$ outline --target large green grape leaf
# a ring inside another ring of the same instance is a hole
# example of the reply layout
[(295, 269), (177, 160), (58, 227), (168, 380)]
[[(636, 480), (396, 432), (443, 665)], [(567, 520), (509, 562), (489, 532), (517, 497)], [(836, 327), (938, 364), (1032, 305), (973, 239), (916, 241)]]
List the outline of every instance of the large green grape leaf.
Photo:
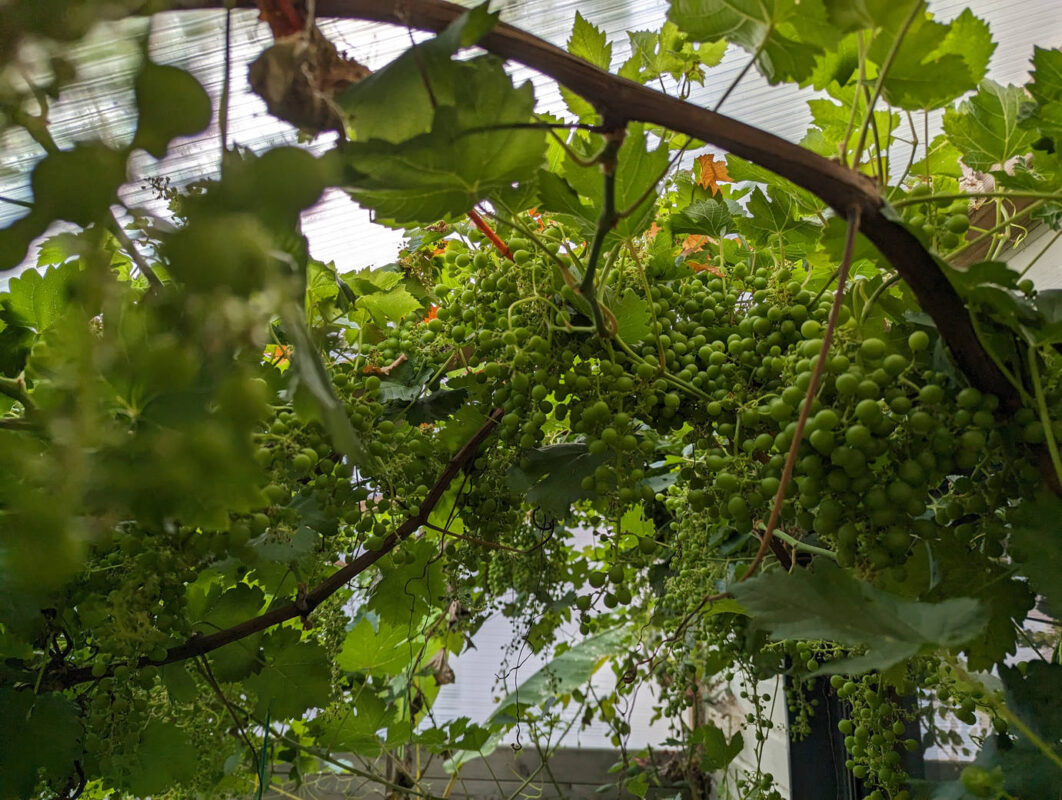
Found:
[(587, 638), (565, 650), (523, 682), (498, 703), (488, 719), (490, 723), (515, 723), (519, 721), (519, 708), (533, 707), (557, 699), (584, 685), (608, 659), (620, 650), (626, 634), (623, 628), (616, 628)]
[(635, 80), (643, 84), (656, 79), (663, 75), (669, 75), (679, 81), (685, 75), (692, 81), (703, 84), (705, 76), (704, 68), (716, 66), (720, 63), (728, 47), (728, 42), (724, 39), (703, 43), (696, 47), (692, 46), (683, 32), (672, 21), (666, 21), (660, 31), (628, 31), (631, 55), (618, 72), (620, 76)]
[[(612, 45), (608, 42), (604, 31), (592, 24), (577, 10), (572, 31), (567, 44), (568, 52), (587, 61), (596, 66), (606, 70), (610, 69)], [(595, 113), (593, 105), (574, 92), (562, 86), (560, 90), (567, 107), (580, 119), (592, 117)]]
[(0, 318), (9, 324), (14, 322), (38, 332), (44, 331), (54, 322), (62, 317), (71, 300), (72, 285), (80, 271), (80, 264), (75, 261), (45, 270), (43, 274), (31, 269), (24, 272), (18, 277), (11, 280), (6, 294), (0, 297)]
[[(976, 87), (984, 77), (988, 61), (995, 47), (986, 24), (971, 14), (964, 14), (947, 24), (936, 22), (922, 11), (916, 12), (910, 24), (906, 26), (909, 7), (895, 6), (870, 46), (869, 57), (881, 67), (892, 58), (883, 86), (885, 99), (892, 105), (911, 110), (938, 108)], [(897, 36), (903, 36), (898, 48), (893, 49)]]
[(757, 53), (757, 67), (769, 82), (792, 81), (803, 82), (814, 71), (816, 56), (840, 39), (840, 31), (830, 23), (822, 0), (672, 0), (668, 19), (697, 41), (710, 42), (725, 38), (751, 53)]
[(160, 720), (152, 720), (142, 734), (139, 745), (136, 750), (136, 765), (126, 779), (127, 788), (136, 796), (142, 797), (161, 794), (174, 789), (176, 784), (188, 781), (194, 777), (199, 766), (198, 754), (187, 733), (176, 725)]
[(817, 232), (814, 225), (798, 218), (799, 210), (793, 196), (783, 191), (770, 189), (770, 199), (758, 186), (750, 196), (747, 206), (749, 216), (739, 218), (739, 225), (747, 237), (756, 243), (766, 243), (774, 237), (784, 237), (783, 245), (788, 249), (797, 244), (806, 244), (811, 241)]
[(252, 618), (261, 612), (264, 602), (264, 592), (259, 588), (245, 583), (241, 583), (210, 600), (197, 624), (203, 633), (211, 633), (228, 628)]
[(368, 617), (363, 617), (347, 634), (337, 658), (337, 663), (342, 669), (353, 672), (365, 672), (372, 675), (391, 676), (399, 673), (406, 668), (419, 649), (419, 645), (411, 641), (409, 625), (402, 626), (379, 622), (374, 626)]
[(545, 137), (541, 130), (505, 127), (529, 122), (535, 104), (531, 83), (515, 88), (498, 60), (486, 55), (454, 66), (461, 72), (455, 85), (455, 105), (436, 108), (431, 132), (397, 144), (378, 140), (348, 143), (341, 150), (349, 168), (346, 188), (356, 201), (375, 212), (377, 220), (397, 224), (425, 224), (458, 217), (493, 192), (533, 178), (545, 155)]
[(590, 453), (586, 444), (581, 442), (571, 442), (532, 449), (520, 463), (511, 469), (507, 479), (508, 486), (516, 492), (526, 492), (528, 504), (540, 507), (558, 519), (567, 515), (572, 504), (578, 500), (592, 495), (581, 488), (581, 481), (588, 476), (604, 461), (604, 457)]
[(1062, 51), (1037, 47), (1034, 49), (1032, 81), (1027, 88), (1037, 104), (1036, 111), (1023, 123), (1028, 127), (1036, 127), (1045, 135), (1054, 138), (1057, 151), (1062, 140)]
[(1020, 574), (1026, 576), (1037, 593), (1043, 596), (1055, 614), (1062, 612), (1062, 532), (1059, 528), (1058, 521), (1062, 512), (1062, 500), (1052, 495), (1039, 498), (1036, 502), (1024, 504), (1018, 511), (1018, 516), (1012, 526), (1010, 535), (1012, 543), (1011, 557), (1014, 565)]
[(40, 770), (49, 784), (61, 786), (74, 772), (74, 761), (81, 753), (80, 741), (82, 733), (78, 709), (71, 701), (60, 695), (43, 694), (39, 696), (28, 690), (19, 691), (9, 688), (0, 688), (0, 716), (6, 729), (0, 747), (0, 798), (28, 798), (33, 796)]
[(1040, 661), (1031, 661), (1022, 668), (1001, 665), (999, 669), (1001, 678), (1006, 689), (1008, 707), (1026, 721), (1036, 734), (1051, 742), (1062, 740), (1062, 665)]
[(865, 655), (830, 663), (823, 668), (824, 672), (855, 673), (889, 667), (919, 653), (941, 647), (958, 647), (976, 636), (986, 624), (986, 616), (980, 603), (971, 598), (955, 597), (939, 603), (924, 603), (904, 600), (857, 579), (831, 562), (819, 559), (812, 569), (797, 570), (792, 574), (777, 570), (731, 585), (730, 591), (760, 625), (778, 639), (824, 639), (848, 646), (866, 647)]
[(359, 297), (356, 302), (356, 306), (368, 312), (376, 325), (382, 329), (387, 327), (388, 322), (397, 323), (404, 317), (420, 308), (420, 303), (403, 285), (398, 285), (384, 292), (377, 292)]
[[(625, 214), (618, 222), (606, 243), (606, 247), (616, 242), (616, 237), (625, 238), (636, 236), (650, 226), (657, 195), (654, 188), (663, 177), (669, 161), (667, 146), (662, 143), (655, 149), (650, 150), (644, 125), (632, 123), (618, 152), (614, 186), (616, 211)], [(561, 220), (576, 225), (589, 236), (595, 230), (604, 202), (604, 180), (600, 169), (597, 165), (582, 166), (569, 156), (563, 161), (563, 179), (543, 171), (539, 173), (541, 208), (558, 213)], [(596, 155), (596, 150), (602, 143), (600, 137), (573, 140), (572, 149), (589, 160)]]
[(684, 233), (706, 235), (717, 238), (733, 231), (734, 224), (732, 217), (725, 203), (712, 199), (706, 199), (694, 203), (681, 210), (674, 213), (669, 217), (668, 224), (672, 232), (678, 234)]
[(446, 601), (446, 583), (441, 562), (438, 558), (437, 544), (431, 540), (425, 539), (420, 541), (406, 540), (400, 546), (410, 561), (401, 565), (386, 561), (377, 562), (379, 575), (365, 608), (378, 616), (381, 625), (388, 624), (408, 630), (410, 626), (419, 624), (421, 620), (435, 609), (443, 607)]
[(34, 215), (43, 215), (46, 220), (61, 219), (86, 227), (106, 215), (112, 202), (116, 202), (118, 189), (125, 179), (126, 154), (99, 144), (80, 144), (69, 150), (50, 153), (35, 166), (31, 178), (34, 194)]
[(316, 642), (301, 642), (299, 632), (291, 628), (281, 628), (266, 639), (263, 648), (264, 665), (260, 672), (245, 679), (244, 683), (257, 694), (256, 714), (263, 719), (267, 714), (274, 720), (286, 719), (301, 716), (307, 709), (326, 706), (331, 696), (331, 669), (326, 652)]
[(861, 29), (875, 28), (885, 23), (888, 18), (888, 13), (899, 5), (909, 9), (912, 0), (906, 0), (899, 4), (895, 0), (824, 0), (829, 21), (842, 30), (850, 32)]
[(178, 137), (200, 133), (209, 125), (212, 113), (209, 95), (191, 74), (179, 68), (146, 61), (136, 77), (135, 90), (139, 119), (133, 146), (142, 148), (157, 158), (165, 156), (171, 140)]
[(943, 123), (944, 130), (950, 140), (963, 154), (962, 161), (974, 170), (987, 171), (1015, 156), (1027, 153), (1037, 137), (1035, 132), (1021, 127), (1019, 123), (1028, 106), (1029, 101), (1023, 89), (1015, 86), (1003, 86), (988, 80), (982, 82), (978, 92), (958, 107), (945, 112)]
[(432, 131), (434, 110), (438, 106), (452, 106), (456, 105), (456, 87), (462, 73), (461, 66), (450, 58), (459, 50), (473, 45), (496, 24), (499, 14), (487, 12), (487, 3), (483, 4), (461, 15), (438, 36), (408, 50), (386, 66), (337, 94), (335, 101), (345, 117), (353, 139), (363, 142), (373, 139), (394, 143), (402, 142)]
[(318, 745), (331, 752), (350, 752), (365, 756), (374, 756), (382, 750), (382, 743), (378, 732), (389, 727), (396, 721), (397, 707), (393, 704), (388, 704), (367, 686), (363, 686), (356, 694), (354, 702), (337, 714), (315, 719), (310, 724), (310, 728), (315, 734)]

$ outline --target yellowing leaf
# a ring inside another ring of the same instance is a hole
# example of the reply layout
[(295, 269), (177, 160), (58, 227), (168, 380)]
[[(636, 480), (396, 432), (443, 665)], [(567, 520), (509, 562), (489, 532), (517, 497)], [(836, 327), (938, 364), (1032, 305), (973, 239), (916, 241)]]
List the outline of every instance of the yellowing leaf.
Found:
[(732, 181), (727, 171), (727, 165), (725, 160), (716, 162), (714, 154), (705, 154), (694, 159), (697, 165), (698, 177), (697, 182), (702, 188), (709, 189), (715, 194), (719, 192), (719, 183)]

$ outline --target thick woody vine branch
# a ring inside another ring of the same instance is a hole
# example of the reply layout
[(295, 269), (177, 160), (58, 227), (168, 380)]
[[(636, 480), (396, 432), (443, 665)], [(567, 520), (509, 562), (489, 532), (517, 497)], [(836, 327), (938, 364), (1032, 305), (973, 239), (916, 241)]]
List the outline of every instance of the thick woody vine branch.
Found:
[[(306, 616), (337, 591), (426, 524), (429, 516), (459, 472), (474, 459), (480, 447), (497, 425), (502, 415), (501, 409), (495, 409), (485, 422), (448, 463), (420, 506), (418, 513), (408, 518), (385, 538), (381, 547), (374, 551), (366, 551), (323, 581), (305, 592), (300, 592), (296, 600), (226, 629), (204, 636), (194, 636), (183, 643), (169, 649), (165, 658), (158, 660), (145, 657), (139, 660), (136, 667), (160, 666), (197, 657), (289, 620)], [(47, 676), (42, 684), (54, 689), (67, 688), (95, 679), (90, 668), (78, 668)]]
[[(592, 102), (605, 119), (643, 122), (659, 125), (717, 146), (769, 170), (810, 191), (844, 217), (857, 206), (861, 214), (861, 230), (907, 282), (922, 308), (932, 317), (960, 368), (979, 389), (998, 395), (1006, 407), (1018, 406), (1017, 394), (984, 351), (973, 330), (968, 311), (936, 259), (885, 205), (880, 189), (871, 178), (770, 133), (607, 72), (535, 36), (501, 22), (479, 42), (488, 51), (537, 70)], [(440, 32), (466, 10), (444, 0), (317, 0), (317, 16), (371, 20)], [(178, 8), (219, 8), (222, 0), (177, 0)], [(239, 0), (237, 6), (254, 7), (252, 0)]]

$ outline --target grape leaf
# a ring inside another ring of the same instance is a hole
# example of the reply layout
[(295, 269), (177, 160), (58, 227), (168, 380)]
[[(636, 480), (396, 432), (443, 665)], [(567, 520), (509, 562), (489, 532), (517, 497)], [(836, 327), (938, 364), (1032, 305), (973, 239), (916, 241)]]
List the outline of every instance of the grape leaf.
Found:
[(577, 10), (575, 16), (573, 29), (567, 44), (567, 48), (570, 53), (591, 63), (603, 69), (608, 70), (611, 62), (612, 46), (607, 40), (604, 31), (591, 23)]
[[(878, 27), (887, 21), (889, 12), (897, 6), (896, 0), (823, 0), (830, 22), (842, 30), (848, 32), (858, 30)], [(909, 8), (911, 0), (905, 0), (900, 6)]]
[(412, 556), (409, 563), (398, 565), (388, 562), (377, 562), (380, 574), (365, 609), (373, 612), (379, 617), (380, 625), (389, 624), (407, 631), (411, 625), (416, 625), (426, 616), (445, 602), (447, 588), (435, 541), (425, 539), (420, 541), (405, 540), (400, 546), (408, 557)]
[(1010, 536), (1013, 544), (1011, 554), (1014, 565), (1020, 573), (1028, 578), (1033, 588), (1046, 599), (1049, 607), (1055, 615), (1062, 612), (1062, 532), (1057, 523), (1062, 516), (1062, 500), (1054, 496), (1044, 496), (1032, 503), (1023, 504), (1018, 511), (1018, 517), (1012, 525)]
[(629, 289), (612, 310), (616, 318), (617, 324), (617, 335), (627, 343), (636, 343), (648, 336), (650, 329), (650, 315), (646, 301)]
[[(938, 108), (974, 88), (983, 77), (988, 60), (995, 48), (986, 25), (971, 15), (963, 15), (948, 24), (939, 23), (919, 9), (910, 20), (909, 7), (893, 6), (881, 30), (874, 38), (869, 53), (871, 59), (880, 66), (893, 59), (883, 84), (884, 94), (890, 104), (910, 110)], [(893, 47), (898, 35), (903, 37), (898, 47)]]
[(356, 305), (368, 312), (377, 326), (386, 329), (388, 322), (398, 322), (404, 317), (420, 308), (420, 303), (404, 286), (398, 285), (385, 292), (379, 292), (368, 294), (358, 298)]
[(13, 322), (32, 329), (39, 333), (47, 329), (54, 322), (62, 317), (70, 301), (71, 290), (80, 268), (78, 261), (47, 269), (43, 274), (31, 269), (10, 281), (8, 291), (0, 301), (3, 311), (0, 317), (9, 324)]
[(977, 635), (985, 626), (986, 618), (981, 604), (970, 598), (958, 597), (934, 604), (902, 600), (855, 578), (831, 562), (819, 559), (813, 569), (799, 570), (791, 574), (781, 571), (769, 572), (747, 581), (731, 584), (730, 591), (762, 627), (778, 639), (792, 638), (825, 639), (849, 646), (866, 646), (865, 655), (826, 664), (822, 672), (854, 673), (887, 668), (925, 650), (962, 645)]
[(512, 692), (500, 701), (488, 718), (488, 722), (515, 723), (519, 721), (518, 708), (531, 707), (556, 700), (585, 684), (610, 657), (621, 651), (626, 632), (620, 627), (584, 639), (561, 653), (522, 683)]
[(342, 669), (353, 672), (365, 672), (371, 675), (389, 676), (397, 674), (406, 669), (420, 645), (412, 642), (409, 635), (409, 626), (394, 626), (382, 621), (375, 628), (366, 616), (347, 633), (336, 661)]
[(313, 720), (311, 727), (319, 744), (331, 751), (351, 752), (364, 756), (372, 756), (381, 752), (382, 746), (378, 732), (390, 726), (396, 720), (397, 708), (394, 704), (389, 704), (366, 687), (357, 693), (355, 702), (337, 715)]
[(581, 488), (581, 481), (588, 476), (603, 462), (604, 458), (590, 453), (586, 444), (581, 442), (574, 442), (552, 445), (531, 450), (521, 465), (513, 465), (506, 482), (516, 492), (526, 492), (527, 502), (531, 505), (540, 507), (558, 519), (566, 516), (572, 504), (579, 500), (593, 495)]
[(939, 53), (959, 55), (963, 60), (969, 72), (969, 88), (962, 91), (973, 90), (985, 77), (990, 60), (996, 48), (996, 43), (992, 41), (990, 29), (985, 21), (975, 16), (970, 9), (966, 8), (948, 24), (948, 32), (938, 49)]
[(254, 587), (245, 583), (241, 583), (218, 596), (207, 608), (201, 619), (201, 629), (205, 634), (230, 627), (257, 615), (262, 609), (264, 601), (264, 592), (258, 587)]
[(268, 715), (274, 720), (287, 719), (300, 716), (308, 709), (327, 705), (331, 696), (331, 670), (327, 653), (316, 642), (300, 642), (299, 632), (291, 628), (281, 628), (265, 639), (263, 647), (264, 665), (260, 672), (245, 679), (244, 683), (258, 695), (256, 712), (261, 719)]
[(46, 694), (36, 696), (32, 691), (18, 691), (8, 688), (0, 688), (0, 716), (7, 729), (0, 752), (0, 798), (28, 798), (33, 796), (38, 780), (38, 771), (43, 771), (45, 779), (51, 784), (61, 786), (74, 771), (74, 760), (81, 755), (80, 741), (82, 732), (78, 709), (71, 701), (60, 695)]
[[(618, 223), (606, 242), (606, 247), (619, 238), (633, 237), (644, 231), (651, 224), (656, 194), (654, 187), (661, 180), (669, 160), (667, 145), (663, 144), (650, 151), (644, 125), (632, 123), (617, 154), (617, 166), (615, 180), (615, 205), (617, 213), (629, 212)], [(596, 165), (582, 166), (569, 157), (563, 162), (563, 179), (547, 178), (548, 173), (540, 173), (540, 190), (543, 208), (572, 216), (576, 224), (589, 233), (594, 230), (603, 208), (604, 184), (600, 170)], [(572, 148), (588, 158), (594, 155), (600, 139), (575, 139)], [(581, 196), (589, 199), (589, 205), (582, 203)]]
[(726, 39), (757, 55), (757, 68), (771, 84), (787, 80), (802, 82), (808, 78), (814, 69), (816, 56), (840, 39), (840, 32), (828, 21), (823, 0), (772, 0), (766, 3), (759, 0), (671, 0), (669, 19), (696, 41), (707, 42)]
[(1043, 134), (1054, 138), (1057, 151), (1062, 140), (1062, 50), (1034, 47), (1032, 81), (1027, 88), (1037, 104), (1036, 111), (1023, 122), (1024, 126), (1038, 128)]
[(138, 125), (132, 146), (142, 148), (157, 158), (164, 157), (173, 138), (201, 133), (210, 123), (212, 112), (210, 98), (198, 81), (187, 71), (171, 66), (145, 61), (135, 80), (135, 92), (138, 111)]
[(732, 231), (734, 224), (729, 210), (723, 202), (712, 199), (698, 201), (671, 215), (668, 224), (674, 234), (685, 233), (707, 235), (717, 239)]
[(341, 149), (349, 168), (347, 191), (362, 205), (375, 211), (378, 220), (391, 224), (425, 224), (458, 217), (493, 192), (519, 182), (532, 180), (544, 157), (545, 139), (542, 131), (504, 126), (529, 122), (534, 106), (534, 95), (530, 82), (516, 89), (497, 58), (486, 56), (457, 64), (460, 74), (455, 86), (455, 106), (439, 106), (435, 111), (432, 131), (397, 144), (378, 140), (348, 143)]
[(785, 237), (784, 242), (787, 249), (796, 244), (809, 242), (815, 233), (815, 227), (807, 221), (796, 219), (797, 209), (795, 198), (786, 192), (776, 189), (770, 189), (770, 198), (757, 186), (750, 197), (747, 208), (750, 216), (740, 218), (738, 223), (747, 237), (757, 242), (766, 243), (773, 237)]
[(127, 788), (135, 795), (141, 797), (159, 794), (172, 790), (176, 784), (191, 780), (195, 775), (199, 763), (198, 754), (187, 733), (175, 725), (158, 719), (150, 721), (142, 734), (140, 743), (136, 750), (136, 766), (129, 774), (126, 781)]
[[(604, 31), (592, 24), (577, 10), (572, 31), (567, 44), (567, 49), (571, 54), (583, 59), (600, 68), (608, 70), (611, 64), (612, 46), (607, 40)], [(592, 117), (596, 112), (593, 105), (576, 93), (562, 86), (560, 90), (567, 107), (580, 119)]]
[(703, 748), (703, 754), (701, 758), (701, 767), (706, 771), (717, 771), (725, 769), (742, 750), (744, 746), (744, 741), (740, 730), (728, 739), (722, 730), (712, 722), (696, 728), (690, 738), (691, 743), (700, 744)]
[(335, 98), (336, 104), (344, 114), (353, 138), (359, 141), (375, 139), (396, 144), (430, 132), (433, 126), (434, 109), (438, 106), (452, 106), (456, 104), (456, 87), (462, 73), (461, 66), (450, 58), (458, 51), (475, 44), (497, 24), (498, 14), (488, 12), (485, 3), (463, 13), (438, 36), (409, 49), (384, 67), (338, 93)]
[(36, 165), (31, 176), (34, 198), (33, 217), (42, 219), (46, 222), (55, 219), (66, 220), (82, 226), (87, 226), (107, 215), (110, 205), (117, 200), (117, 190), (124, 181), (126, 160), (124, 153), (113, 150), (101, 144), (79, 144), (69, 150), (50, 153)]
[(1000, 664), (999, 672), (1007, 693), (1007, 706), (1025, 720), (1033, 730), (1047, 741), (1056, 742), (1062, 739), (1062, 665), (1033, 660), (1020, 668)]
[(957, 109), (950, 109), (945, 112), (943, 123), (944, 130), (951, 141), (963, 154), (962, 161), (974, 170), (987, 171), (997, 165), (1002, 165), (1013, 157), (1027, 153), (1036, 139), (1035, 132), (1023, 128), (1018, 124), (1027, 109), (1028, 101), (1023, 89), (1015, 86), (1003, 86), (987, 79), (982, 82), (979, 91)]

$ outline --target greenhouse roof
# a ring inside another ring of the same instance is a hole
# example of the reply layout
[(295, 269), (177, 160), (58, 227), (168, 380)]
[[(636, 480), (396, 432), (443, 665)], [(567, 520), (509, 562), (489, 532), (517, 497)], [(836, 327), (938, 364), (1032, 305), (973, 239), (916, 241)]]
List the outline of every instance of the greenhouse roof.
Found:
[[(132, 137), (136, 120), (132, 84), (144, 35), (148, 35), (153, 59), (183, 67), (194, 73), (216, 100), (221, 95), (225, 69), (225, 13), (221, 11), (185, 11), (162, 14), (133, 24), (103, 24), (68, 54), (80, 65), (79, 78), (50, 109), (51, 130), (61, 147), (96, 138), (109, 143), (127, 143)], [(1048, 47), (1062, 42), (1062, 19), (1056, 0), (930, 0), (930, 9), (946, 20), (968, 7), (988, 22), (999, 45), (989, 68), (989, 76), (1000, 83), (1025, 83), (1034, 43)], [(657, 29), (665, 20), (667, 4), (664, 0), (512, 0), (501, 4), (502, 19), (561, 46), (568, 36), (577, 10), (615, 40), (613, 67), (617, 68), (629, 52), (628, 31)], [(393, 259), (403, 233), (370, 224), (368, 215), (339, 190), (333, 190), (302, 217), (314, 257), (335, 263), (342, 270), (386, 263)], [(246, 85), (246, 66), (272, 41), (268, 27), (251, 11), (234, 11), (231, 35), (232, 85), (229, 119), (229, 141), (255, 151), (297, 141), (295, 129), (268, 114), (263, 103)], [(217, 119), (205, 133), (178, 141), (161, 162), (138, 150), (130, 160), (129, 182), (121, 193), (126, 206), (165, 216), (166, 208), (146, 180), (165, 177), (177, 186), (216, 173), (221, 149)], [(810, 118), (805, 102), (811, 91), (797, 92), (790, 86), (771, 87), (753, 70), (726, 101), (723, 112), (794, 141), (801, 139)], [(423, 35), (392, 26), (352, 21), (325, 20), (320, 28), (338, 47), (374, 69), (382, 66)], [(28, 175), (43, 153), (22, 129), (12, 129), (0, 134), (0, 197), (24, 201), (32, 199)], [(746, 52), (731, 47), (707, 86), (695, 89), (691, 100), (712, 107), (748, 61)], [(565, 107), (556, 86), (522, 67), (515, 67), (516, 79), (534, 79), (540, 110), (563, 114)], [(5, 226), (25, 212), (18, 204), (0, 202), (0, 226)], [(332, 141), (325, 135), (308, 146), (322, 152)]]

